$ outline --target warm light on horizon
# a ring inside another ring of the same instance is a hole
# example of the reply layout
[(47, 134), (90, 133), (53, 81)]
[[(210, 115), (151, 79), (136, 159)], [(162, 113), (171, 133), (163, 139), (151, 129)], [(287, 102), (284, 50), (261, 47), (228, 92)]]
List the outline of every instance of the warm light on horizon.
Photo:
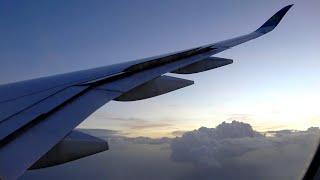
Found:
[[(213, 128), (223, 122), (229, 122), (233, 120), (239, 121), (250, 124), (254, 130), (261, 132), (286, 129), (299, 130), (305, 130), (311, 127), (320, 127), (320, 113), (317, 108), (320, 107), (320, 97), (315, 93), (283, 93), (277, 92), (266, 95), (261, 94), (255, 98), (243, 100), (242, 99), (221, 103), (216, 103), (210, 106), (197, 106), (190, 103), (181, 107), (177, 105), (172, 107), (167, 104), (170, 100), (160, 103), (154, 99), (143, 101), (139, 101), (131, 103), (124, 103), (114, 102), (95, 113), (89, 120), (84, 122), (80, 127), (85, 128), (100, 128), (118, 130), (126, 135), (131, 137), (144, 136), (157, 138), (160, 137), (175, 137), (171, 132), (178, 131), (189, 131), (197, 129), (201, 127), (206, 127)], [(115, 113), (114, 109), (119, 109), (128, 110), (128, 113)], [(215, 97), (207, 99), (214, 101)], [(131, 111), (132, 107), (136, 108), (135, 111)]]

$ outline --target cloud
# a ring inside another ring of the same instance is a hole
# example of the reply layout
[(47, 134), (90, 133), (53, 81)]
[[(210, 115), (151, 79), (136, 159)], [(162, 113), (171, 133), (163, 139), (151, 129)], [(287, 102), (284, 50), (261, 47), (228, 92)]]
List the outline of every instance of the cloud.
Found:
[(149, 121), (145, 119), (132, 117), (133, 118), (118, 117), (114, 117), (104, 116), (103, 118), (105, 119), (118, 121), (122, 122), (122, 124), (123, 126), (133, 130), (148, 129), (152, 128), (156, 128), (169, 127), (173, 125), (168, 123), (155, 122)]
[(169, 144), (172, 140), (171, 138), (165, 137), (159, 138), (141, 137), (129, 137), (125, 136), (128, 135), (121, 131), (112, 130), (104, 129), (76, 129), (78, 130), (85, 133), (107, 140), (109, 143), (116, 144), (123, 144), (128, 143), (141, 144), (156, 145), (165, 144)]
[(123, 121), (122, 126), (130, 130), (136, 131), (139, 130), (139, 131), (153, 129), (165, 128), (172, 127), (172, 124), (171, 124), (164, 122), (158, 122), (150, 121), (142, 119), (134, 119), (131, 121), (124, 122)]
[(253, 120), (254, 120), (254, 119), (253, 115), (249, 114), (228, 114), (228, 116), (227, 121), (231, 121), (236, 119), (236, 120), (240, 121), (244, 121), (247, 122)]
[(181, 138), (175, 138), (171, 144), (172, 152), (171, 156), (173, 160), (178, 161), (189, 161), (195, 164), (200, 165), (216, 166), (220, 166), (221, 160), (226, 156), (235, 156), (250, 150), (253, 145), (259, 142), (249, 142), (252, 144), (245, 147), (237, 146), (240, 144), (239, 139), (242, 140), (249, 138), (256, 137), (262, 137), (262, 135), (254, 131), (249, 124), (234, 121), (231, 123), (226, 123), (224, 122), (215, 128), (210, 128), (202, 127), (197, 130), (185, 133)]
[(170, 143), (172, 139), (171, 139), (167, 137), (157, 138), (141, 137), (136, 137), (134, 138), (123, 138), (122, 140), (133, 143), (138, 144), (146, 144), (155, 145), (164, 144), (168, 144)]
[(178, 130), (176, 131), (171, 132), (172, 135), (177, 137), (181, 137), (184, 133), (189, 132), (187, 131)]
[(128, 124), (128, 127), (131, 129), (136, 130), (140, 130), (154, 128), (159, 128), (170, 127), (173, 125), (166, 123), (159, 123), (153, 122), (143, 121), (145, 122), (141, 122), (137, 123), (138, 122)]
[(290, 179), (300, 177), (313, 154), (317, 145), (320, 131), (319, 128), (310, 128), (305, 131), (292, 131), (288, 130), (282, 131), (275, 131), (265, 135), (253, 130), (249, 124), (233, 121), (230, 123), (223, 123), (214, 128), (208, 128), (202, 127), (197, 130), (185, 133), (182, 137), (175, 138), (171, 143), (171, 151), (172, 149), (171, 159), (176, 162), (192, 163), (195, 167), (199, 169), (201, 176), (215, 177), (219, 179), (238, 178), (251, 178), (268, 179), (273, 178), (268, 176), (281, 177), (284, 179)]
[(100, 129), (76, 129), (78, 130), (85, 133), (95, 136), (102, 138), (108, 137), (117, 136), (121, 135), (121, 132), (116, 130)]
[(107, 120), (122, 121), (144, 121), (146, 120), (142, 118), (132, 117), (116, 117), (107, 115), (103, 113), (97, 113), (92, 116), (96, 119), (103, 120)]

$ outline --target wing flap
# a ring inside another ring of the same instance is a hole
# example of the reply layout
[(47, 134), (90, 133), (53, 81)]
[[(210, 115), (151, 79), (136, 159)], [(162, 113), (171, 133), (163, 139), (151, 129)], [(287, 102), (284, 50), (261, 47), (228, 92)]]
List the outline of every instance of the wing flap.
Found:
[(161, 76), (153, 80), (149, 81), (146, 83), (134, 88), (115, 99), (117, 101), (133, 101), (145, 99), (157, 96), (188, 86), (189, 86), (195, 83), (194, 82), (189, 80), (167, 76)]
[(206, 71), (223, 66), (233, 63), (233, 60), (229, 59), (214, 57), (210, 57), (195, 63), (189, 65), (178, 69), (174, 71), (172, 71), (172, 73), (181, 74), (190, 74), (202, 72)]

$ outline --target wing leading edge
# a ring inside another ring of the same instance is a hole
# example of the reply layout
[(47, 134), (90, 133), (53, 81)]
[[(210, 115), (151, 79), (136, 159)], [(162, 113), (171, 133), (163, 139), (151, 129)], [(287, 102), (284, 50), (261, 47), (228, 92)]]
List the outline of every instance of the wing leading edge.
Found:
[[(289, 5), (280, 10), (259, 28), (255, 31), (249, 34), (224, 41), (195, 48), (175, 53), (130, 62), (112, 66), (51, 77), (0, 86), (0, 107), (4, 107), (11, 106), (6, 110), (0, 110), (0, 179), (16, 179), (21, 175), (52, 148), (68, 135), (74, 128), (100, 107), (111, 100), (121, 100), (125, 101), (142, 99), (155, 96), (193, 84), (193, 82), (188, 80), (178, 79), (162, 75), (170, 72), (182, 74), (195, 73), (215, 68), (232, 63), (232, 60), (229, 60), (220, 58), (220, 62), (215, 62), (211, 56), (230, 48), (261, 36), (271, 31), (276, 27), (292, 5)], [(22, 102), (23, 104), (19, 106), (15, 106)], [(13, 92), (8, 95), (8, 92)]]

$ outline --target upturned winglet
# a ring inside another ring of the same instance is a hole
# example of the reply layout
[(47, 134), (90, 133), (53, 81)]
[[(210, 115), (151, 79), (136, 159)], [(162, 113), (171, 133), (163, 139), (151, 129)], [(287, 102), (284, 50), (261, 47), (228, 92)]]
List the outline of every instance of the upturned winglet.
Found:
[(291, 5), (289, 5), (283, 8), (276, 13), (269, 19), (259, 28), (254, 32), (264, 33), (262, 34), (264, 34), (269, 32), (273, 30), (280, 22), (285, 15), (293, 5), (292, 3)]

